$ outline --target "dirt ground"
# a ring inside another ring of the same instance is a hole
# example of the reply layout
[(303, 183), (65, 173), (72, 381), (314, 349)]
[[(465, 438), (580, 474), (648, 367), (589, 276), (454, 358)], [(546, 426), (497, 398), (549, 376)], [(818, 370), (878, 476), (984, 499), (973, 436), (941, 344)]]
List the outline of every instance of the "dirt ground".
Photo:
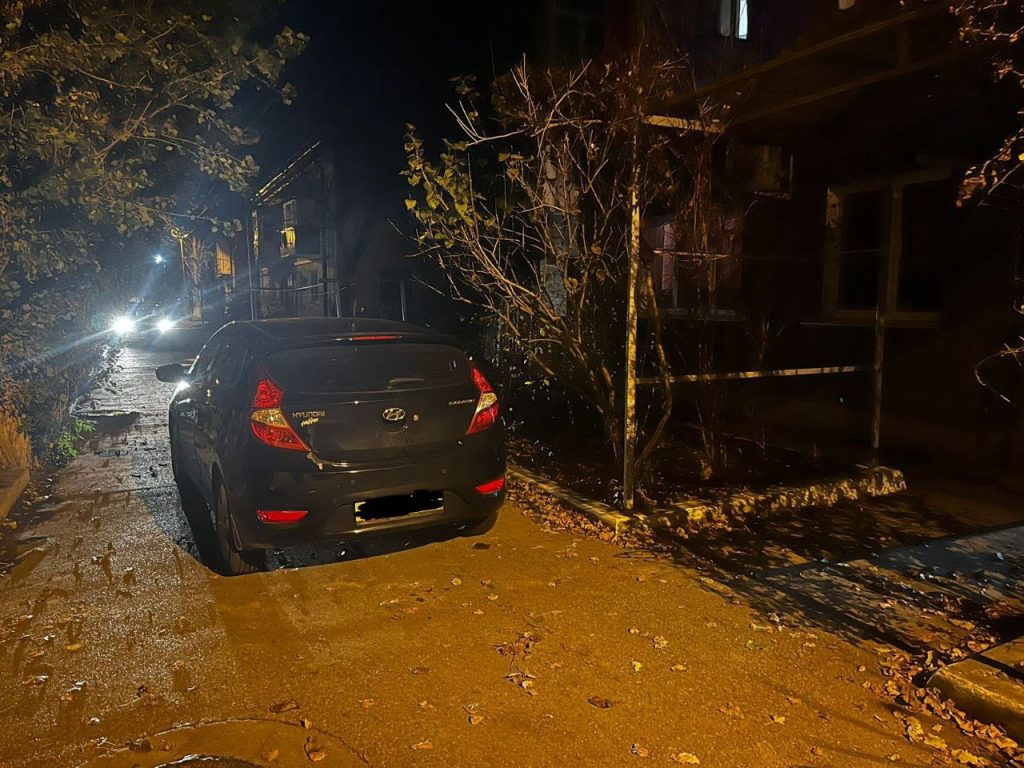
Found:
[[(673, 764), (732, 767), (963, 765), (964, 754), (999, 761), (987, 744), (924, 712), (911, 713), (876, 691), (887, 681), (885, 640), (793, 611), (780, 613), (758, 590), (739, 590), (710, 558), (691, 552), (669, 556), (545, 524), (525, 492), (509, 503), (493, 532), (477, 539), (449, 538), (283, 553), (267, 573), (221, 578), (208, 566), (209, 523), (184, 516), (169, 472), (165, 411), (170, 389), (151, 378), (152, 368), (174, 355), (129, 352), (117, 395), (96, 407), (139, 413), (107, 419), (46, 496), (16, 511), (0, 541), (0, 766), (118, 766), (197, 765), (535, 766)], [(752, 560), (743, 569), (777, 564)]]

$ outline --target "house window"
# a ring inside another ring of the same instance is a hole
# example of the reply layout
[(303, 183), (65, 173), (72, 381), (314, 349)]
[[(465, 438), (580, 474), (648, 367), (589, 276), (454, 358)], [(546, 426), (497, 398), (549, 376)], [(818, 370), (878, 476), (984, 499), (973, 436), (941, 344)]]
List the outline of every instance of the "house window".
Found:
[(227, 246), (219, 242), (216, 245), (216, 274), (221, 277), (225, 277), (233, 275), (234, 271), (230, 252)]
[(747, 41), (749, 33), (749, 5), (748, 0), (719, 0), (719, 31), (722, 36)]
[(677, 237), (676, 224), (672, 217), (652, 217), (645, 220), (642, 232), (642, 247), (649, 260), (659, 304), (663, 309), (689, 311), (701, 302), (715, 317), (733, 317), (740, 298), (742, 270), (742, 235), (743, 221), (741, 216), (723, 216), (718, 239), (721, 252), (701, 254), (687, 252)]
[(883, 215), (886, 198), (881, 189), (874, 189), (843, 194), (841, 202), (842, 208), (838, 248), (839, 266), (839, 290), (837, 298), (837, 306), (844, 309), (866, 309), (874, 307), (877, 300), (879, 263), (883, 247), (884, 229)]
[(289, 255), (296, 252), (297, 238), (296, 229), (291, 226), (282, 229), (281, 232), (282, 255)]
[(580, 61), (597, 57), (603, 52), (606, 30), (605, 22), (606, 10), (603, 2), (581, 2), (577, 0), (559, 0), (553, 4), (552, 14), (551, 39), (553, 59), (568, 64), (575, 64)]
[(380, 278), (380, 319), (406, 321), (406, 287), (405, 280), (398, 276), (388, 276)]
[(883, 300), (887, 318), (897, 324), (931, 327), (938, 324), (941, 297), (939, 279), (947, 259), (951, 258), (956, 193), (955, 186), (945, 169), (900, 176), (829, 190), (827, 216), (828, 240), (823, 284), (825, 313), (838, 320), (873, 322), (876, 309)]

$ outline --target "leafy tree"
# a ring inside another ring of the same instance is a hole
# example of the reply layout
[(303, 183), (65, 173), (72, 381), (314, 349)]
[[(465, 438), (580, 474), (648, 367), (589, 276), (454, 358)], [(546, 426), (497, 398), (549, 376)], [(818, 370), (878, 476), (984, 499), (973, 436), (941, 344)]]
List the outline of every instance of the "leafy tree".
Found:
[[(992, 50), (992, 68), (996, 79), (1010, 82), (1024, 93), (1024, 5), (1018, 0), (958, 0), (949, 7), (959, 23), (961, 42), (965, 44), (983, 44)], [(1024, 122), (1014, 132), (1005, 137), (998, 149), (989, 157), (968, 169), (961, 184), (959, 203), (963, 204), (973, 200), (992, 199), (1002, 188), (1020, 187), (1019, 173), (1024, 165)], [(1022, 386), (1021, 368), (1024, 364), (1024, 340), (1019, 335), (1015, 340), (1006, 342), (1000, 350), (982, 359), (975, 367), (975, 374), (979, 383), (1002, 401), (1020, 406)], [(1024, 316), (1024, 304), (1017, 295), (1012, 310)]]
[[(996, 79), (1009, 80), (1024, 92), (1024, 5), (1018, 0), (958, 0), (949, 7), (959, 23), (961, 40), (967, 44), (981, 43), (994, 48), (993, 69)], [(1006, 137), (997, 151), (990, 157), (967, 170), (962, 185), (961, 200), (987, 195), (1004, 183), (1024, 165), (1024, 123), (1015, 132)]]
[(131, 4), (104, 0), (18, 0), (6, 3), (0, 37), (0, 107), (5, 115), (0, 131), (0, 386), (6, 409), (30, 418), (37, 434), (65, 414), (68, 400), (88, 373), (101, 338), (87, 320), (104, 273), (144, 238), (144, 232), (176, 222), (203, 222), (212, 229), (226, 226), (210, 214), (211, 202), (223, 190), (242, 192), (258, 169), (245, 147), (258, 141), (258, 133), (242, 119), (241, 105), (273, 94), (289, 103), (293, 88), (279, 83), (284, 64), (302, 51), (307, 38), (287, 28), (272, 36), (258, 28), (263, 3), (142, 0)]
[(654, 395), (660, 402), (642, 431), (636, 447), (637, 467), (643, 469), (663, 436), (672, 412), (672, 387), (651, 263), (646, 257), (631, 286), (629, 269), (634, 199), (641, 217), (647, 212), (679, 213), (682, 249), (707, 253), (713, 235), (708, 231), (709, 175), (692, 167), (708, 168), (714, 143), (711, 127), (721, 110), (709, 104), (684, 141), (678, 131), (664, 131), (645, 125), (644, 118), (680, 89), (692, 74), (682, 60), (663, 56), (653, 43), (608, 64), (586, 63), (574, 69), (531, 70), (525, 63), (495, 83), (489, 117), (470, 80), (455, 82), (464, 102), (455, 113), (464, 136), (458, 141), (446, 141), (444, 151), (431, 158), (412, 125), (407, 136), (408, 165), (405, 174), (413, 192), (406, 204), (419, 223), (418, 238), (422, 254), (434, 260), (448, 279), (451, 296), (480, 309), (535, 370), (576, 394), (599, 415), (611, 451), (620, 459), (624, 441), (626, 296), (633, 289), (646, 315), (638, 345), (660, 385)]

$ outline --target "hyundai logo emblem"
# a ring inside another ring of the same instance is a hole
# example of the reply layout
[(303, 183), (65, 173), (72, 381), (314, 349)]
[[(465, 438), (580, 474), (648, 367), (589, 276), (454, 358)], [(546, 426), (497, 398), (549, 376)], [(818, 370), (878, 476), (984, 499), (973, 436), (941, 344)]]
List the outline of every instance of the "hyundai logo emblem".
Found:
[(404, 409), (396, 407), (392, 407), (385, 409), (382, 413), (382, 417), (385, 422), (398, 422), (404, 420), (406, 416)]

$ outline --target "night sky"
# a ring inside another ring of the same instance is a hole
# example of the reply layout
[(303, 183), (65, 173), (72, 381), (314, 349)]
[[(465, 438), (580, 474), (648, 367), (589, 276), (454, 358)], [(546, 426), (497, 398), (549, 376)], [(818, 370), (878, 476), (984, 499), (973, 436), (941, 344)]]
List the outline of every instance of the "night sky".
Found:
[(343, 198), (357, 199), (383, 217), (400, 215), (406, 186), (398, 172), (404, 167), (403, 138), (406, 121), (415, 124), (429, 140), (456, 135), (456, 127), (444, 107), (455, 99), (448, 77), (471, 72), (484, 84), (532, 48), (528, 3), (473, 2), (469, 0), (438, 2), (332, 2), (321, 0), (293, 0), (283, 5), (278, 25), (288, 25), (311, 36), (307, 51), (287, 69), (285, 79), (298, 87), (298, 99), (291, 108), (271, 108), (257, 119), (263, 138), (257, 152), (264, 178), (308, 143), (322, 137), (336, 148)]

